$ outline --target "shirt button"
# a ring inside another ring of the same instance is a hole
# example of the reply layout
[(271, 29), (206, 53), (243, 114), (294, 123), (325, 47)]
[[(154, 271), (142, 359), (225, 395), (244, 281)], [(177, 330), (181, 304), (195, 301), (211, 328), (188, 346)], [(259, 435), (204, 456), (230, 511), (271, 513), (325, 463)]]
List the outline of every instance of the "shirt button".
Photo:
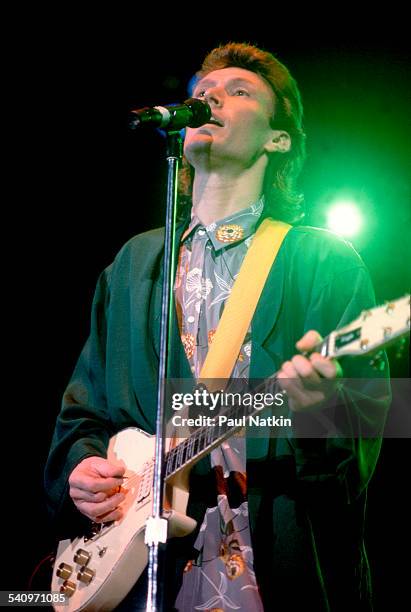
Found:
[(187, 320), (189, 323), (193, 323), (195, 319), (194, 316), (193, 317), (192, 315), (188, 317)]
[(194, 372), (195, 370), (195, 366), (191, 366), (191, 371)]

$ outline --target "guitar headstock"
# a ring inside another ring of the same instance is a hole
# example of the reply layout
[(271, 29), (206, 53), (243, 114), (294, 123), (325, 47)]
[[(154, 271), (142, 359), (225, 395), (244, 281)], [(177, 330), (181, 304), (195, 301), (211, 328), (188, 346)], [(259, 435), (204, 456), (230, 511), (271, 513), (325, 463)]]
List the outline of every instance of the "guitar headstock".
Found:
[(359, 317), (346, 326), (331, 333), (328, 339), (328, 355), (337, 358), (348, 355), (364, 355), (373, 353), (408, 335), (410, 330), (410, 295), (401, 298), (362, 312)]

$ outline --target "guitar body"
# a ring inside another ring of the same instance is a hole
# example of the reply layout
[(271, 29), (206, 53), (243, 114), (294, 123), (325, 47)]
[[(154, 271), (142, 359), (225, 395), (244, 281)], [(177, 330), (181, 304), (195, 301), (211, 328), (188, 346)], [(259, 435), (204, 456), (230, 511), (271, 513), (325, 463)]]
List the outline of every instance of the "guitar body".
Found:
[[(71, 540), (64, 540), (59, 543), (53, 573), (51, 590), (65, 593), (68, 597), (68, 605), (54, 606), (58, 612), (91, 611), (109, 611), (114, 609), (127, 594), (145, 569), (148, 562), (148, 549), (144, 541), (146, 521), (152, 512), (152, 488), (155, 442), (155, 437), (137, 428), (127, 428), (110, 439), (107, 457), (111, 463), (125, 466), (124, 487), (129, 490), (122, 505), (124, 511), (122, 520), (104, 524), (94, 535), (90, 534)], [(168, 483), (166, 492), (168, 509), (165, 513), (168, 519), (169, 536), (181, 536), (190, 533), (196, 525), (195, 521), (184, 514), (188, 497), (187, 488), (188, 472), (185, 477), (180, 476), (175, 488)]]

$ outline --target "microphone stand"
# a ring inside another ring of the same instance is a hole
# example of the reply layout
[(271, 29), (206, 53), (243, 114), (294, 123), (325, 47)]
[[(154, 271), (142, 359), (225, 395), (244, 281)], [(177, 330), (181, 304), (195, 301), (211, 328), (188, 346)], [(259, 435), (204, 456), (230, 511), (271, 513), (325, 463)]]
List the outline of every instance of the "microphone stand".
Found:
[(162, 293), (160, 338), (160, 349), (158, 381), (154, 473), (153, 484), (153, 499), (152, 514), (146, 521), (145, 542), (149, 548), (148, 585), (146, 612), (157, 612), (163, 608), (164, 591), (160, 588), (164, 564), (167, 536), (168, 521), (162, 516), (163, 502), (163, 488), (165, 432), (165, 396), (169, 357), (169, 345), (171, 336), (173, 319), (171, 309), (173, 303), (173, 285), (176, 253), (175, 236), (177, 201), (177, 181), (178, 171), (182, 158), (182, 138), (179, 130), (185, 126), (200, 127), (211, 119), (211, 107), (203, 100), (189, 98), (182, 105), (163, 107), (146, 107), (132, 111), (131, 128), (135, 129), (142, 126), (148, 126), (166, 129), (167, 150), (166, 155), (168, 167), (164, 259), (164, 271)]
[(165, 447), (165, 390), (172, 324), (173, 285), (176, 253), (175, 235), (177, 200), (177, 181), (178, 171), (182, 158), (182, 138), (179, 131), (171, 131), (166, 133), (167, 137), (167, 146), (166, 155), (168, 167), (167, 184), (164, 259), (164, 272), (162, 290), (160, 341), (156, 426), (154, 475), (153, 482), (153, 499), (152, 514), (146, 522), (145, 541), (149, 548), (148, 585), (146, 612), (156, 612), (162, 610), (164, 593), (161, 579), (164, 572), (164, 561), (166, 546), (168, 521), (162, 516), (163, 502), (163, 482)]

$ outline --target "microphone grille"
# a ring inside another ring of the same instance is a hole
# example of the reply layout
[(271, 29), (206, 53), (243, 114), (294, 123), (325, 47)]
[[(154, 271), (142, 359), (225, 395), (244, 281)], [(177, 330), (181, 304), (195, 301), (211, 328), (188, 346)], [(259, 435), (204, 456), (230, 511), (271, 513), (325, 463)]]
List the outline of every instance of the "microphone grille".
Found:
[(193, 128), (201, 126), (208, 122), (211, 116), (211, 108), (205, 100), (201, 100), (197, 98), (190, 98), (184, 101), (184, 105), (188, 106), (192, 113), (192, 117), (189, 121), (188, 126)]

